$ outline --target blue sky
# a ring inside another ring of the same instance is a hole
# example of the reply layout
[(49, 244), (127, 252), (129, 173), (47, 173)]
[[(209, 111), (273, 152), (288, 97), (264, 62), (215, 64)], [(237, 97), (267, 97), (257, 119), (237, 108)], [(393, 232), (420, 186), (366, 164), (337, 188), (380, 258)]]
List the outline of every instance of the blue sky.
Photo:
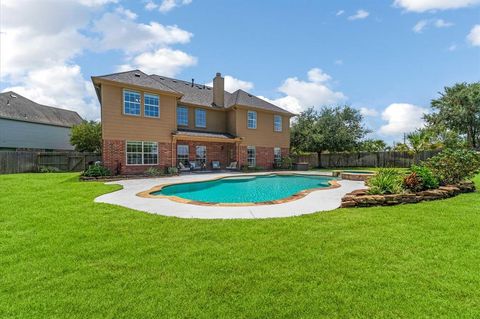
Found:
[(138, 67), (148, 73), (155, 73), (208, 84), (217, 71), (225, 75), (228, 89), (242, 88), (296, 112), (311, 106), (349, 104), (361, 110), (369, 127), (374, 131), (371, 136), (389, 141), (400, 140), (403, 134), (422, 125), (421, 114), (428, 112), (430, 100), (436, 97), (443, 87), (454, 83), (480, 81), (480, 0), (312, 1), (249, 1), (171, 0), (138, 1), (104, 0), (52, 0), (44, 1), (22, 0), (3, 0), (1, 6), (1, 90), (12, 89), (39, 102), (77, 110), (83, 116), (89, 119), (99, 119), (99, 106), (89, 81), (89, 77)]

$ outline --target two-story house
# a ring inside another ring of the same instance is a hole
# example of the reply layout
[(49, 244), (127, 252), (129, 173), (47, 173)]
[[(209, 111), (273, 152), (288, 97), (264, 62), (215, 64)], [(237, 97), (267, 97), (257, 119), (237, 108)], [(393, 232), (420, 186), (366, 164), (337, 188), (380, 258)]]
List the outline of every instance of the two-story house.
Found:
[(219, 161), (222, 168), (236, 161), (239, 168), (243, 165), (271, 168), (275, 162), (288, 154), (290, 141), (290, 119), (294, 114), (244, 91), (240, 90), (230, 93), (224, 90), (224, 78), (218, 72), (213, 80), (213, 87), (156, 75), (148, 75), (138, 70), (91, 77), (101, 105), (101, 113), (104, 165), (113, 171), (125, 174), (142, 173), (149, 167), (166, 167), (177, 166), (179, 162), (196, 162), (210, 167), (212, 161)]

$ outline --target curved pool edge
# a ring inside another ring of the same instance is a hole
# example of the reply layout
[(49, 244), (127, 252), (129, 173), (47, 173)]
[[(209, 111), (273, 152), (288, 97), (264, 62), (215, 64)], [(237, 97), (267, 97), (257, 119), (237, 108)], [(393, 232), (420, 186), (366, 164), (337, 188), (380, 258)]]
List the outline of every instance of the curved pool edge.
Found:
[[(221, 176), (219, 177), (191, 182), (181, 182), (160, 184), (149, 189), (148, 190), (137, 193), (136, 196), (144, 198), (155, 199), (168, 199), (177, 203), (201, 206), (213, 206), (234, 207), (255, 206), (268, 205), (281, 204), (297, 200), (302, 198), (315, 191), (325, 190), (329, 190), (341, 187), (341, 184), (335, 179), (328, 181), (331, 186), (313, 188), (300, 191), (290, 196), (281, 199), (269, 201), (259, 202), (228, 203), (205, 202), (187, 199), (176, 196), (162, 195), (153, 195), (152, 193), (160, 191), (165, 187), (175, 185), (190, 183), (198, 183), (219, 180), (231, 177), (232, 176)], [(264, 175), (297, 175), (301, 176), (310, 174), (280, 173), (272, 173)], [(235, 175), (235, 177), (250, 176), (260, 176), (257, 174), (244, 174), (240, 175)]]

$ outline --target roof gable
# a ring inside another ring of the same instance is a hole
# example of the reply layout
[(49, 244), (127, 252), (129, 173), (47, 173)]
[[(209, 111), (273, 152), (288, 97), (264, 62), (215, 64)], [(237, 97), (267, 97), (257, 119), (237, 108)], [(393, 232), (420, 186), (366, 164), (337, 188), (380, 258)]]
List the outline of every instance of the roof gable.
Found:
[(66, 127), (71, 127), (74, 125), (79, 124), (84, 120), (76, 112), (59, 108), (39, 104), (20, 95), (12, 91), (8, 91), (0, 94), (0, 118), (29, 122)]
[(162, 91), (175, 94), (181, 93), (150, 76), (146, 74), (139, 70), (133, 70), (129, 71), (111, 74), (99, 76), (92, 77), (92, 79), (103, 79), (116, 82), (128, 84), (135, 85)]

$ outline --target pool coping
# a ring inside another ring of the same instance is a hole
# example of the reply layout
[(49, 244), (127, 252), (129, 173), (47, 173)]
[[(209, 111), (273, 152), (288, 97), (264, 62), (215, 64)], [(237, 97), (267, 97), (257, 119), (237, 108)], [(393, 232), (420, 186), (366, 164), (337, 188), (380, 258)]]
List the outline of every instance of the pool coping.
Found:
[[(165, 187), (175, 185), (190, 183), (198, 183), (218, 180), (231, 177), (229, 176), (222, 176), (193, 182), (184, 182), (168, 183), (162, 184), (152, 187), (148, 190), (137, 193), (136, 196), (144, 198), (157, 199), (168, 199), (177, 203), (204, 206), (238, 207), (247, 206), (257, 206), (281, 204), (297, 200), (302, 198), (315, 191), (335, 189), (341, 187), (336, 178), (327, 182), (331, 185), (327, 187), (319, 187), (300, 191), (288, 197), (272, 201), (256, 202), (230, 203), (219, 203), (205, 202), (187, 199), (176, 196), (166, 195), (152, 195), (151, 193), (160, 191)], [(300, 176), (304, 175), (311, 176), (315, 176), (315, 174), (310, 175), (308, 174), (284, 173), (278, 172), (280, 173), (274, 173), (262, 175), (250, 174), (234, 175), (237, 177), (279, 175), (295, 175)]]

